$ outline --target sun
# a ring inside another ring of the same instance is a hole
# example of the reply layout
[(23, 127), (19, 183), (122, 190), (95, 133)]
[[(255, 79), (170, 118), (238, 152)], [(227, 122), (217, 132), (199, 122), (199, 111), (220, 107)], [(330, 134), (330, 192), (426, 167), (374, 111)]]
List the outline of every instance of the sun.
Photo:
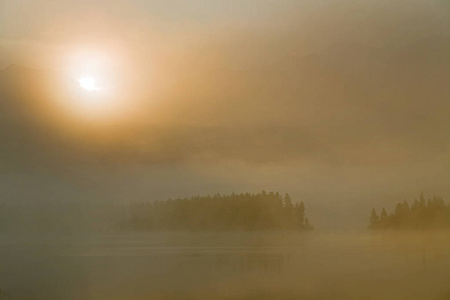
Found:
[(64, 88), (67, 92), (67, 97), (57, 97), (61, 107), (70, 115), (79, 120), (93, 122), (112, 122), (124, 118), (129, 118), (131, 111), (135, 109), (126, 98), (125, 93), (129, 93), (128, 85), (124, 85), (122, 80), (124, 72), (121, 63), (120, 65), (121, 58), (112, 54), (106, 50), (102, 53), (98, 51), (88, 50), (73, 50), (73, 52), (67, 54), (67, 58), (61, 68), (65, 68), (65, 80)]
[(95, 79), (95, 78), (89, 76), (87, 77), (83, 77), (78, 80), (80, 87), (88, 91), (94, 91), (99, 90), (99, 88)]

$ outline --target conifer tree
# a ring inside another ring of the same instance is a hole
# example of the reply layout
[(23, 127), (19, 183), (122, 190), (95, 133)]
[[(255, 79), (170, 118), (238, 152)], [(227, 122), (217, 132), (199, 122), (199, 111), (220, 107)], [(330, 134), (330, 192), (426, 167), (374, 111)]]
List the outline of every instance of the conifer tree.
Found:
[(425, 201), (423, 193), (419, 196), (419, 200), (415, 199), (411, 206), (407, 201), (400, 202), (396, 205), (394, 213), (389, 215), (387, 214), (385, 209), (383, 208), (379, 217), (374, 209), (372, 209), (369, 222), (369, 228), (373, 229), (378, 228), (386, 229), (390, 228), (399, 229), (412, 229), (441, 228), (450, 227), (450, 205), (446, 205), (441, 197), (435, 196)]
[(371, 212), (370, 219), (370, 223), (369, 227), (372, 228), (376, 228), (378, 224), (379, 220), (379, 218), (377, 214), (375, 209), (373, 207)]

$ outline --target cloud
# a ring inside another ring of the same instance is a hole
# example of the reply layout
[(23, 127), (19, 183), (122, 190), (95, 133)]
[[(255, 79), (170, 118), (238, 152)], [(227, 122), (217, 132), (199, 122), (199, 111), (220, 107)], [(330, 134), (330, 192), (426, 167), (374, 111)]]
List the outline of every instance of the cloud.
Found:
[[(83, 182), (85, 177), (95, 178), (93, 183), (112, 193), (118, 189), (135, 189), (169, 197), (174, 190), (179, 195), (226, 189), (238, 186), (242, 190), (272, 189), (305, 195), (318, 206), (329, 203), (331, 198), (356, 202), (377, 197), (384, 193), (406, 194), (410, 191), (436, 193), (447, 190), (449, 159), (447, 154), (450, 144), (447, 135), (450, 128), (449, 114), (450, 38), (448, 11), (439, 9), (446, 3), (435, 1), (413, 1), (405, 8), (402, 1), (348, 1), (337, 3), (322, 1), (298, 9), (276, 14), (248, 25), (221, 23), (208, 26), (194, 22), (176, 31), (163, 31), (166, 36), (157, 32), (165, 21), (160, 19), (157, 28), (148, 22), (135, 22), (121, 31), (123, 53), (131, 52), (126, 77), (134, 71), (141, 78), (132, 84), (134, 92), (129, 98), (138, 112), (119, 122), (96, 126), (48, 108), (48, 100), (62, 95), (51, 89), (56, 75), (44, 76), (28, 69), (23, 76), (11, 76), (11, 70), (0, 72), (1, 100), (0, 135), (2, 142), (0, 161), (4, 173), (20, 172), (38, 174), (45, 172), (57, 177), (67, 171), (67, 182)], [(183, 176), (166, 175), (159, 178), (160, 171), (180, 168)], [(151, 189), (144, 189), (146, 179), (152, 182)], [(146, 169), (136, 176), (133, 168)], [(56, 37), (51, 43), (59, 44)], [(121, 24), (113, 20), (110, 24)]]
[[(443, 153), (449, 147), (445, 134), (450, 125), (446, 117), (449, 110), (445, 95), (450, 91), (447, 82), (450, 66), (450, 40), (440, 14), (435, 6), (418, 2), (406, 10), (401, 10), (400, 2), (359, 4), (348, 0), (343, 7), (326, 2), (310, 11), (310, 15), (295, 13), (288, 18), (247, 30), (218, 31), (203, 29), (191, 36), (195, 38), (188, 43), (160, 44), (161, 48), (178, 45), (180, 49), (167, 48), (166, 56), (147, 58), (145, 54), (149, 41), (144, 41), (135, 60), (141, 62), (140, 74), (161, 71), (158, 81), (158, 93), (151, 99), (142, 98), (142, 115), (138, 120), (114, 126), (108, 130), (117, 134), (106, 134), (107, 128), (100, 130), (98, 136), (89, 131), (73, 138), (65, 136), (63, 131), (52, 137), (43, 129), (47, 141), (59, 140), (50, 148), (74, 154), (59, 154), (88, 161), (102, 159), (112, 162), (140, 161), (155, 164), (164, 163), (242, 161), (253, 164), (282, 163), (301, 161), (335, 165), (400, 165), (418, 162)], [(158, 69), (150, 70), (148, 59), (158, 60)], [(140, 95), (147, 95), (147, 86), (141, 85)], [(116, 137), (98, 139), (99, 135)], [(46, 127), (59, 127), (57, 122)], [(412, 22), (418, 18), (428, 22)]]

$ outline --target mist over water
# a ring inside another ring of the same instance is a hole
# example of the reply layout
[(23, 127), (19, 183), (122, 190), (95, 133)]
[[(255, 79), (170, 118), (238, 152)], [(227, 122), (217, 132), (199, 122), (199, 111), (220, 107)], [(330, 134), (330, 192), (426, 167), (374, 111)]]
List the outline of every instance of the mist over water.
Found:
[(90, 0), (0, 0), (0, 299), (41, 300), (278, 299), (403, 299), (450, 300), (450, 185), (450, 138), (450, 9), (449, 0), (232, 0)]
[(35, 236), (13, 235), (1, 235), (0, 240), (1, 261), (0, 278), (2, 294), (14, 299), (301, 299), (448, 299), (450, 292), (448, 281), (450, 277), (450, 241), (448, 233), (440, 231), (369, 233), (363, 231), (353, 232), (318, 232), (303, 233), (286, 232), (246, 233), (242, 232), (216, 233), (156, 233), (64, 236), (48, 235)]

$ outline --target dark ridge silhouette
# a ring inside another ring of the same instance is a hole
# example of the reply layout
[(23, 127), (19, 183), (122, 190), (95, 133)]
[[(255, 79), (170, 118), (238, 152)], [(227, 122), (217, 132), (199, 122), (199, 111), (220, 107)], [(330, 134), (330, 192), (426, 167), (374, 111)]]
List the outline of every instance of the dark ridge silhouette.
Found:
[(406, 200), (397, 204), (394, 212), (389, 214), (386, 211), (383, 207), (379, 215), (373, 207), (370, 215), (369, 222), (369, 229), (429, 229), (450, 228), (450, 205), (445, 205), (444, 200), (440, 197), (435, 196), (426, 200), (425, 199), (423, 193), (420, 196), (419, 200), (415, 199), (413, 203), (409, 204)]
[(288, 194), (283, 197), (278, 193), (263, 191), (257, 194), (244, 193), (240, 194), (205, 196), (198, 196), (189, 198), (134, 204), (130, 206), (130, 227), (135, 230), (210, 230), (214, 231), (243, 230), (249, 231), (258, 230), (310, 230), (312, 227), (305, 215), (305, 206), (303, 202), (294, 204)]

